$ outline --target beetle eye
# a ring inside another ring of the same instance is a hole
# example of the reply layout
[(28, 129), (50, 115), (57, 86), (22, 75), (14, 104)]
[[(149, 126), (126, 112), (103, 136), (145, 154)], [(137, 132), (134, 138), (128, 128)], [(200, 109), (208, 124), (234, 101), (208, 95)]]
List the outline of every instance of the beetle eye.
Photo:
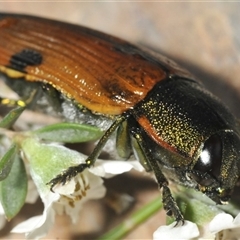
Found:
[(205, 143), (201, 154), (195, 166), (194, 165), (194, 169), (203, 173), (208, 173), (214, 177), (217, 178), (219, 177), (222, 161), (222, 140), (220, 136), (216, 134), (210, 137)]

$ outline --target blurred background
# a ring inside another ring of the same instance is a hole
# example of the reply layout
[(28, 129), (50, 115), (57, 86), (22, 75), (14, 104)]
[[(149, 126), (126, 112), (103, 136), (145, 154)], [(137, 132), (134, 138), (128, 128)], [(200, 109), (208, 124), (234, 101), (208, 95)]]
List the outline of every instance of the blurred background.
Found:
[[(14, 1), (1, 1), (0, 8), (1, 12), (23, 13), (61, 20), (90, 27), (122, 38), (129, 41), (146, 46), (171, 58), (187, 69), (201, 81), (230, 107), (236, 116), (240, 117), (239, 105), (240, 101), (240, 3), (214, 2), (210, 3), (204, 2), (143, 2), (127, 1), (110, 2), (104, 1), (92, 2), (75, 2), (67, 1), (63, 2), (53, 1), (47, 3), (43, 1), (34, 2)], [(119, 216), (111, 210), (101, 201), (90, 203), (84, 208), (80, 222), (73, 226), (67, 217), (58, 217), (55, 226), (45, 239), (94, 239), (100, 233), (122, 221), (132, 212), (156, 197), (159, 193), (153, 180), (149, 177), (136, 174), (126, 174), (113, 179), (108, 183), (109, 187), (121, 192), (129, 193), (135, 198), (136, 202), (131, 210)], [(166, 220), (163, 212), (159, 212), (129, 235), (126, 239), (149, 239), (156, 228)], [(42, 210), (40, 201), (38, 209), (34, 206), (26, 206), (21, 213), (0, 232), (0, 239), (21, 239), (25, 236), (7, 233), (19, 221), (26, 219), (28, 215), (40, 214)]]

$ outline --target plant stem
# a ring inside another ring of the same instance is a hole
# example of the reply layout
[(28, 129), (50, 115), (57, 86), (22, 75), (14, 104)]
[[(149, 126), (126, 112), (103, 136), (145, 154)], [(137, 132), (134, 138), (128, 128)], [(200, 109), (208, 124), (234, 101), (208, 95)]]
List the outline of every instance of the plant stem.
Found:
[(157, 198), (136, 212), (128, 219), (114, 228), (105, 234), (101, 236), (98, 240), (115, 239), (113, 240), (121, 239), (125, 236), (137, 226), (145, 221), (152, 216), (161, 209), (163, 208), (162, 203), (160, 197), (157, 197)]

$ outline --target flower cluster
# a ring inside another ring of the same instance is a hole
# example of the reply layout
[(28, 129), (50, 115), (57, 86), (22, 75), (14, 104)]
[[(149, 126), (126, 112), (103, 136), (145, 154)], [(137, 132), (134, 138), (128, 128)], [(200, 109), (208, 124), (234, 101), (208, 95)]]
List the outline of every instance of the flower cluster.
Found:
[(175, 226), (176, 222), (173, 223), (167, 226), (162, 226), (157, 229), (154, 234), (153, 237), (154, 240), (158, 240), (162, 239), (167, 240), (177, 239), (186, 240), (193, 240), (195, 239), (202, 240), (206, 239), (211, 240), (217, 239), (226, 240), (236, 240), (240, 239), (240, 213), (234, 218), (229, 214), (224, 213), (220, 213), (215, 216), (211, 222), (205, 226), (202, 230), (203, 233), (201, 234), (196, 224), (189, 221), (185, 221), (184, 225), (180, 226)]
[[(69, 167), (75, 165), (80, 164), (85, 162), (86, 156), (78, 152), (69, 149), (59, 144), (55, 144), (45, 143), (34, 137), (27, 137), (21, 141), (22, 159), (24, 160), (26, 171), (28, 176), (28, 193), (26, 198), (26, 202), (35, 202), (39, 194), (44, 205), (44, 209), (42, 215), (33, 217), (21, 223), (13, 228), (11, 232), (20, 233), (24, 233), (27, 239), (39, 239), (45, 236), (53, 225), (57, 214), (67, 214), (75, 224), (81, 215), (80, 212), (84, 204), (91, 199), (97, 199), (105, 197), (106, 189), (101, 178), (108, 178), (121, 173), (129, 171), (133, 168), (138, 171), (145, 171), (138, 161), (106, 161), (98, 159), (94, 167), (85, 170), (77, 175), (64, 185), (55, 185), (53, 193), (46, 184), (58, 174)], [(175, 222), (167, 226), (162, 226), (157, 229), (153, 235), (153, 239), (207, 239), (220, 239), (224, 240), (233, 239), (240, 239), (240, 213), (235, 219), (230, 215), (222, 212), (216, 215), (213, 220), (200, 226), (190, 221), (185, 221), (184, 225), (176, 226)], [(4, 210), (0, 204), (0, 229), (5, 225)], [(191, 198), (191, 202), (195, 201)]]
[[(50, 144), (42, 143), (35, 139), (29, 138), (21, 145), (24, 153), (23, 157), (25, 161), (29, 163), (28, 166), (30, 174), (36, 186), (32, 191), (29, 191), (29, 195), (33, 194), (36, 197), (36, 187), (44, 205), (44, 210), (42, 215), (33, 217), (21, 223), (12, 229), (12, 232), (19, 233), (25, 233), (26, 239), (38, 239), (43, 237), (48, 233), (49, 229), (53, 226), (56, 214), (68, 214), (74, 224), (81, 215), (80, 212), (85, 202), (91, 199), (95, 199), (104, 198), (106, 191), (106, 189), (103, 183), (102, 177), (108, 178), (117, 174), (129, 171), (133, 168), (140, 171), (143, 170), (142, 166), (136, 161), (109, 161), (98, 160), (95, 167), (85, 170), (72, 179), (65, 185), (57, 185), (54, 188), (54, 192), (51, 192), (49, 186), (45, 185), (54, 175), (57, 167), (58, 171), (62, 168), (66, 169), (68, 165), (84, 163), (86, 156), (78, 152), (68, 149), (63, 146), (56, 144)], [(64, 166), (59, 166), (61, 162)]]

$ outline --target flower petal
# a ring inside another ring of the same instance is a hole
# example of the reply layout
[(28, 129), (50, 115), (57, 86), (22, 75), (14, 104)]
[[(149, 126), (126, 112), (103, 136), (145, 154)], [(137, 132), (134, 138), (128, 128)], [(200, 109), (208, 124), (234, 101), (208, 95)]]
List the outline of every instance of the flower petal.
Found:
[(236, 226), (240, 227), (240, 212), (235, 218), (233, 221), (233, 224)]
[(96, 164), (93, 168), (89, 169), (89, 171), (96, 175), (107, 178), (111, 177), (114, 175), (121, 174), (125, 172), (127, 172), (134, 168), (135, 169), (139, 171), (143, 171), (144, 170), (140, 163), (137, 161), (125, 161), (107, 160), (98, 160)]
[(221, 214), (216, 215), (211, 222), (210, 221), (209, 228), (210, 232), (215, 233), (219, 232), (225, 229), (233, 228), (234, 227), (233, 222), (233, 217), (229, 214), (223, 213), (219, 213)]
[(56, 194), (50, 193), (49, 194), (46, 198), (44, 204), (44, 210), (43, 215), (33, 217), (19, 224), (15, 227), (13, 228), (11, 232), (20, 233), (25, 233), (27, 239), (38, 239), (44, 237), (52, 226), (54, 222), (55, 217), (55, 213), (52, 208), (52, 204), (60, 197)]
[(218, 236), (222, 236), (221, 237), (222, 240), (235, 239), (240, 239), (240, 214), (237, 215), (235, 219), (229, 214), (223, 213), (221, 213), (214, 217), (209, 226), (210, 231), (215, 234), (216, 234), (216, 239), (218, 239), (217, 235)]
[(176, 222), (173, 223), (167, 226), (162, 226), (157, 229), (154, 233), (153, 238), (155, 240), (161, 240), (159, 239), (170, 240), (174, 239), (183, 240), (189, 240), (199, 236), (199, 231), (197, 225), (189, 221), (185, 221), (184, 225), (175, 227), (176, 223)]

